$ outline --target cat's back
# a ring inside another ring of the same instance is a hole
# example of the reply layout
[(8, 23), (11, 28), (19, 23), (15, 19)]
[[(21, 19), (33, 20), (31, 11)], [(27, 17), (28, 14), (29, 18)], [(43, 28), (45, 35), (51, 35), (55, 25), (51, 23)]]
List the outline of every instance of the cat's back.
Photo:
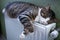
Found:
[[(15, 18), (20, 14), (30, 8), (35, 10), (36, 8), (37, 10), (38, 6), (31, 3), (26, 2), (14, 1), (16, 2), (9, 3), (5, 8), (8, 13), (8, 14), (11, 18)], [(13, 16), (12, 17), (12, 15), (13, 15)]]
[(31, 3), (26, 2), (16, 1), (14, 2), (12, 2), (7, 5), (6, 4), (6, 9), (8, 9), (10, 7), (15, 7), (13, 6), (18, 7), (22, 8), (20, 7), (26, 7), (24, 6), (29, 7), (38, 7), (38, 6)]

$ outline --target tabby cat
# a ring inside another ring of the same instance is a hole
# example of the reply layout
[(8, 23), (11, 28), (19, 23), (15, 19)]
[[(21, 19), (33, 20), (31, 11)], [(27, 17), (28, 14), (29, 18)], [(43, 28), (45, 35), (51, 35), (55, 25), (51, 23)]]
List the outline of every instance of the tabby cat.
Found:
[[(37, 15), (38, 17), (38, 12), (39, 10), (37, 9), (42, 8), (40, 13), (41, 15), (44, 19), (49, 18), (50, 18), (48, 22), (47, 20), (47, 24), (48, 24), (52, 23), (56, 21), (55, 18), (56, 20), (55, 14), (53, 10), (51, 10), (49, 6), (43, 7), (35, 5), (30, 3), (22, 2), (13, 2), (9, 4), (5, 7), (6, 8), (2, 10), (5, 10), (10, 18), (17, 18), (18, 17), (20, 21), (24, 26), (24, 29), (25, 33), (23, 34), (27, 34), (29, 32), (27, 31), (32, 32), (34, 31), (33, 26), (31, 22), (32, 21), (34, 21), (36, 17)], [(43, 23), (42, 22), (42, 24), (43, 24)]]

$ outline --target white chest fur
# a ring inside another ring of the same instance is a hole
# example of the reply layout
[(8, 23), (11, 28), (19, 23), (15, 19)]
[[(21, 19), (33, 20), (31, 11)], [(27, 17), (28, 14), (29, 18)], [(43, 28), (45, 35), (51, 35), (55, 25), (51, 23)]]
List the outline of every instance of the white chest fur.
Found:
[(39, 9), (38, 14), (35, 19), (35, 21), (39, 22), (43, 24), (48, 24), (47, 21), (51, 19), (49, 17), (45, 18), (42, 17), (40, 13), (41, 13), (41, 9), (43, 8), (39, 8), (38, 11)]

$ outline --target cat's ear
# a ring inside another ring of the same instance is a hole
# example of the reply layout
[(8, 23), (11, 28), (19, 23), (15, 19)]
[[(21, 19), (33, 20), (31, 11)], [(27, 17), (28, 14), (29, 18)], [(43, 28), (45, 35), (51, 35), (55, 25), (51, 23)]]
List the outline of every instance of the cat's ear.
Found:
[(50, 10), (50, 6), (49, 5), (45, 7), (47, 10), (48, 12)]

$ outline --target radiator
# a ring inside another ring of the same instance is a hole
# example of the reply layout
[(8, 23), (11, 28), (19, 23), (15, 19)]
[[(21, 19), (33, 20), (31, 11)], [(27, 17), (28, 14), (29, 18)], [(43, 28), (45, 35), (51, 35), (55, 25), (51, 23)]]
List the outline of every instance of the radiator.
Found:
[[(49, 33), (50, 35), (50, 30), (54, 30), (55, 26), (56, 28), (56, 23), (54, 23), (47, 25), (43, 25), (35, 22), (33, 23), (34, 27), (34, 32), (29, 34), (29, 35), (26, 36), (24, 40), (55, 40), (52, 38), (50, 38)], [(24, 29), (22, 23), (21, 25), (20, 21), (17, 20), (19, 19), (13, 19), (8, 17), (6, 13), (4, 13), (5, 23), (6, 32), (7, 40), (20, 40), (19, 34), (20, 35), (22, 33), (23, 29)]]
[(56, 23), (54, 23), (47, 25), (43, 25), (35, 22), (33, 23), (34, 27), (34, 32), (29, 34), (26, 36), (25, 37), (23, 40), (54, 40), (54, 38), (51, 38), (49, 34), (50, 34), (50, 30), (54, 30), (55, 26), (56, 28)]

